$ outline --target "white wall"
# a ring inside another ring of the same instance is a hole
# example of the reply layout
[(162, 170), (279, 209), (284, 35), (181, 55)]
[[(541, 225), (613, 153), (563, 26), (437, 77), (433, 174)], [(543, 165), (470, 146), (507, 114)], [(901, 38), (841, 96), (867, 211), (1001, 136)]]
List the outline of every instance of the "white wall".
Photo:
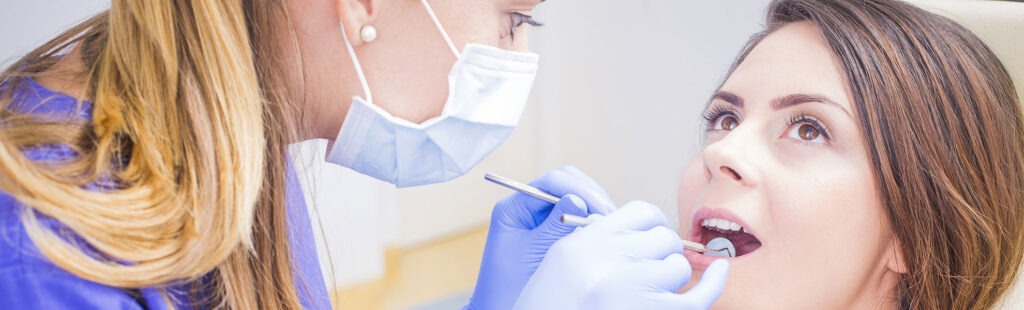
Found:
[(109, 1), (99, 0), (2, 0), (0, 4), (0, 67), (5, 67), (14, 62), (18, 58), (78, 22), (109, 7)]

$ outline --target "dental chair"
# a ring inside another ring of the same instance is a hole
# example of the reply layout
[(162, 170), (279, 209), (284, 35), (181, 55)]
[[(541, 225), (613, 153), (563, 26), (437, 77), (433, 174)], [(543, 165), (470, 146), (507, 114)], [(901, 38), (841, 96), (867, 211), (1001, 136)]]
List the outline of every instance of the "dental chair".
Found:
[[(1015, 84), (1020, 101), (1024, 104), (1024, 3), (1020, 2), (987, 0), (905, 0), (908, 2), (935, 13), (951, 18), (969, 29), (981, 38), (995, 53), (1000, 59), (1008, 70)], [(996, 308), (1000, 309), (1024, 309), (1024, 271), (1018, 277), (1015, 284)]]

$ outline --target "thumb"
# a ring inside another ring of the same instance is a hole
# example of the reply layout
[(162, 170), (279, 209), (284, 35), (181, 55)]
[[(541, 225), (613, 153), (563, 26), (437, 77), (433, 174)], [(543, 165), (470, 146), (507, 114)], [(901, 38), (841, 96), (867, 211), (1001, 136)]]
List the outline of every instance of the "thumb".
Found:
[(535, 229), (535, 231), (555, 236), (559, 238), (570, 233), (576, 229), (575, 225), (563, 223), (561, 217), (566, 214), (586, 217), (588, 213), (588, 208), (585, 202), (579, 197), (572, 194), (564, 196), (557, 202), (548, 216), (542, 224)]
[(679, 309), (708, 309), (718, 299), (725, 288), (729, 265), (727, 261), (723, 260), (716, 260), (705, 270), (698, 284), (685, 293), (679, 294), (670, 294), (668, 298), (673, 299), (680, 305)]

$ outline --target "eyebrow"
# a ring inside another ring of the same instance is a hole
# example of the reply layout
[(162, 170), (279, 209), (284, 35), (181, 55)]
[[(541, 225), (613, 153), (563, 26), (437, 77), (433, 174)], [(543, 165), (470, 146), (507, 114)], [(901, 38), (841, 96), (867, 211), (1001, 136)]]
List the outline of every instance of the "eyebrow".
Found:
[[(806, 103), (811, 103), (816, 102), (834, 106), (849, 115), (853, 115), (847, 109), (833, 100), (825, 96), (816, 94), (809, 94), (797, 93), (775, 98), (771, 100), (770, 105), (773, 110), (778, 110)], [(713, 99), (717, 99), (725, 101), (735, 106), (742, 108), (744, 104), (743, 98), (733, 93), (726, 91), (718, 91), (713, 95)]]

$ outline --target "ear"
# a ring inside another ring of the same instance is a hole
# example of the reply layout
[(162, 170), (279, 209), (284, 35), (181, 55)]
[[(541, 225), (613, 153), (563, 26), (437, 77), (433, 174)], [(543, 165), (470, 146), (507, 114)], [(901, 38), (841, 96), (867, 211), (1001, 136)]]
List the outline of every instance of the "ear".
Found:
[(375, 0), (335, 0), (337, 4), (337, 8), (339, 19), (345, 35), (353, 46), (357, 46), (364, 43), (360, 35), (361, 28), (365, 25), (371, 24), (376, 19), (381, 1)]
[(907, 266), (902, 252), (902, 248), (901, 244), (895, 236), (891, 240), (887, 250), (885, 254), (888, 259), (886, 262), (886, 268), (896, 273), (903, 274), (907, 274)]

